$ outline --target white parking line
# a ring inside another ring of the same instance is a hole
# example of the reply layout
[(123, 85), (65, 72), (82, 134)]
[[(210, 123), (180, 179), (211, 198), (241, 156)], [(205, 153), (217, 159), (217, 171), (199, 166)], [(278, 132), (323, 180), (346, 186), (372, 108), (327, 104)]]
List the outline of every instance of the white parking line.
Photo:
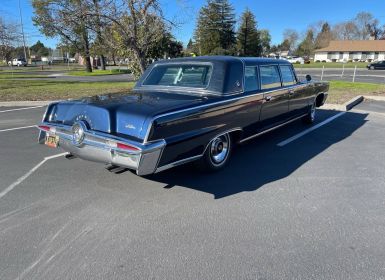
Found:
[(0, 194), (0, 199), (5, 196), (5, 195), (11, 191), (17, 186), (20, 184), (31, 175), (48, 160), (63, 156), (67, 154), (68, 153), (60, 153), (62, 154), (58, 154), (51, 156), (45, 157), (42, 161), (35, 166), (25, 174), (9, 186), (3, 191)]
[(32, 126), (19, 127), (6, 129), (0, 130), (0, 132), (3, 132), (17, 130), (24, 129), (28, 128), (37, 127), (36, 125), (32, 125)]
[(31, 109), (45, 107), (43, 105), (39, 106), (27, 107), (12, 109), (0, 111), (0, 113), (10, 112), (14, 111), (25, 110)]
[(345, 114), (347, 112), (341, 112), (327, 119), (316, 125), (312, 126), (312, 127), (285, 140), (277, 144), (277, 146), (282, 147), (292, 142), (309, 133), (315, 130), (332, 121)]

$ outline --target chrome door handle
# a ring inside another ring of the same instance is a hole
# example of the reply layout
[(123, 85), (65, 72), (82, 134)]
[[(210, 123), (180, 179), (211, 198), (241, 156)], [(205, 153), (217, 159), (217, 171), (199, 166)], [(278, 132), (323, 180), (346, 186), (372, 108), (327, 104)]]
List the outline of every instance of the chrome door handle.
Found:
[(265, 99), (267, 101), (271, 101), (272, 100), (272, 96), (266, 96)]

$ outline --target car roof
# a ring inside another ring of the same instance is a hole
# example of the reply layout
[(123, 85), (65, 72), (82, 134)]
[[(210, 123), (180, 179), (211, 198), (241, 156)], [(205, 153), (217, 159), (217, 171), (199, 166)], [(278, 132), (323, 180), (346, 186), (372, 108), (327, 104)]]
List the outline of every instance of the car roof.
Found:
[(164, 60), (156, 61), (157, 64), (161, 63), (180, 62), (191, 62), (195, 61), (204, 62), (227, 62), (225, 63), (237, 62), (242, 61), (245, 65), (249, 66), (250, 65), (256, 65), (279, 64), (292, 64), (286, 60), (280, 59), (267, 58), (255, 57), (246, 57), (224, 56), (198, 56), (196, 57), (190, 57), (176, 58), (169, 60)]

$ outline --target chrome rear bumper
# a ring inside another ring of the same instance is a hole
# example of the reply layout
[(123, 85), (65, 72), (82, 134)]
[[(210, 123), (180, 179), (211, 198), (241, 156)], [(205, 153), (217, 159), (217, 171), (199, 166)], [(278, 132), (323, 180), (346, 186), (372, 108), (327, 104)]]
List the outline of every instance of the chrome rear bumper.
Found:
[(59, 142), (57, 146), (79, 158), (91, 161), (115, 165), (135, 170), (138, 175), (146, 175), (155, 173), (164, 148), (167, 143), (163, 140), (145, 144), (128, 140), (124, 138), (117, 137), (104, 133), (87, 130), (84, 131), (84, 137), (80, 144), (75, 143), (71, 126), (58, 124), (46, 123), (42, 123), (39, 127), (40, 130), (38, 142), (43, 144), (47, 135), (52, 136), (59, 136)]

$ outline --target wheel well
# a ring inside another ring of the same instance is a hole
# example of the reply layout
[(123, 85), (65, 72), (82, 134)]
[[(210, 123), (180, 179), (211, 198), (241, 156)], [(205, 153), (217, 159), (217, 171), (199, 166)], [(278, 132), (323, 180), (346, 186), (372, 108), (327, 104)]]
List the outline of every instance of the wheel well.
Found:
[(241, 140), (243, 132), (242, 130), (236, 130), (234, 131), (233, 131), (229, 133), (232, 141), (233, 143), (237, 143)]
[(324, 97), (324, 93), (321, 93), (317, 95), (316, 99), (315, 103), (316, 101), (316, 107), (321, 107), (323, 104)]

